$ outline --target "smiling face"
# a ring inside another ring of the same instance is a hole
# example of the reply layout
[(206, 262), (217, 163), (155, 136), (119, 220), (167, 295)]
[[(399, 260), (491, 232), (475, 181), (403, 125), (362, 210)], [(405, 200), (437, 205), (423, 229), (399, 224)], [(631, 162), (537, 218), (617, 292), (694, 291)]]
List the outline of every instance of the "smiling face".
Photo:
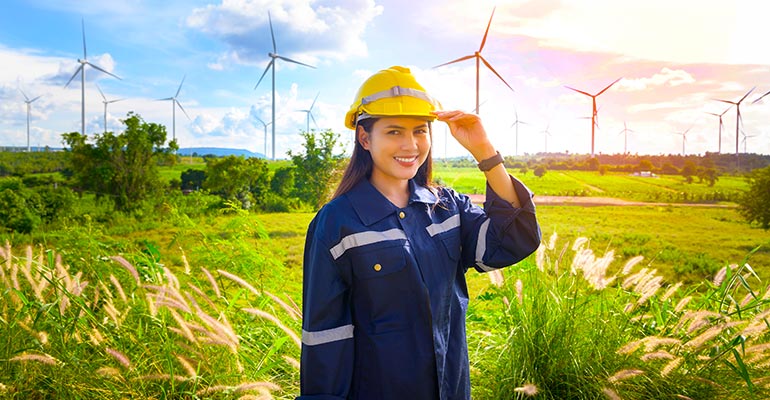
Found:
[(427, 159), (431, 145), (430, 131), (428, 122), (422, 119), (407, 117), (386, 117), (377, 120), (368, 134), (360, 125), (358, 131), (358, 138), (363, 148), (370, 152), (373, 164), (370, 180), (374, 186), (380, 188), (398, 189), (407, 187), (407, 181), (415, 176), (419, 168)]

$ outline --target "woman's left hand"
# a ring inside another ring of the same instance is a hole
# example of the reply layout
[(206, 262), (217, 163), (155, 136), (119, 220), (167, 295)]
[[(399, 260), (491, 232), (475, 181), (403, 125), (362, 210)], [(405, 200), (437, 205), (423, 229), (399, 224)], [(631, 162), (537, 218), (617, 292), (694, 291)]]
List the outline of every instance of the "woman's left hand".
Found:
[(489, 140), (480, 118), (478, 115), (457, 110), (453, 111), (435, 111), (434, 113), (440, 121), (446, 122), (453, 137), (479, 161), (490, 157), (496, 154), (495, 150)]

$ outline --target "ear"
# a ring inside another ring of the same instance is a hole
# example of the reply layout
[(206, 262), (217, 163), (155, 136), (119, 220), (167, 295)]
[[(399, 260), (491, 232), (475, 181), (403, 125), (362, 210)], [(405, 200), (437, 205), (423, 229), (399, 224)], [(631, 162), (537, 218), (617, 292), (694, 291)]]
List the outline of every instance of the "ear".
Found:
[(357, 125), (357, 139), (361, 145), (365, 150), (370, 150), (370, 135), (365, 131), (363, 127), (359, 125), (358, 127)]

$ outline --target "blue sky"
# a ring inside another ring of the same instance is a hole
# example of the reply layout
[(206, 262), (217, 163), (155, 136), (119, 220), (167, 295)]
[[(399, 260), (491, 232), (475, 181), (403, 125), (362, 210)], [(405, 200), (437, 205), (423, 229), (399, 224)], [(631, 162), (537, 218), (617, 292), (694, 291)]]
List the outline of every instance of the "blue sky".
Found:
[[(173, 96), (186, 76), (178, 100), (191, 119), (176, 109), (176, 135), (181, 147), (234, 147), (264, 153), (264, 128), (255, 118), (271, 121), (270, 74), (253, 90), (269, 61), (267, 52), (272, 50), (267, 13), (271, 13), (279, 54), (317, 67), (313, 69), (279, 61), (276, 73), (276, 156), (285, 157), (287, 150), (301, 150), (300, 131), (306, 128), (306, 114), (296, 110), (307, 109), (317, 96), (310, 129), (332, 128), (348, 143), (352, 134), (341, 122), (359, 85), (371, 73), (394, 64), (409, 66), (432, 95), (448, 109), (472, 110), (475, 106), (475, 63), (471, 60), (435, 69), (431, 67), (476, 52), (494, 7), (495, 13), (482, 54), (515, 90), (511, 91), (481, 64), (481, 117), (499, 151), (508, 155), (549, 151), (590, 152), (591, 99), (564, 87), (568, 86), (594, 94), (619, 77), (620, 81), (598, 98), (599, 122), (595, 145), (597, 153), (681, 154), (682, 132), (686, 131), (685, 153), (696, 154), (719, 149), (719, 120), (708, 113), (723, 113), (722, 153), (735, 153), (735, 108), (713, 99), (737, 100), (756, 86), (741, 107), (743, 130), (739, 135), (740, 151), (758, 152), (770, 155), (770, 98), (750, 104), (770, 89), (770, 53), (762, 43), (764, 6), (758, 1), (738, 1), (728, 7), (719, 1), (573, 1), (569, 0), (501, 1), (246, 0), (179, 1), (5, 0), (0, 19), (0, 146), (26, 146), (26, 106), (19, 88), (30, 98), (42, 96), (31, 105), (30, 140), (33, 145), (61, 146), (61, 133), (80, 130), (80, 77), (64, 88), (83, 56), (81, 22), (85, 25), (88, 60), (123, 79), (118, 80), (91, 69), (86, 70), (86, 122), (89, 135), (103, 131), (104, 107), (97, 83), (108, 100), (123, 99), (108, 105), (108, 130), (121, 130), (120, 120), (130, 111), (138, 112), (145, 120), (165, 124), (171, 137), (172, 102), (156, 100)], [(434, 129), (434, 156), (467, 155), (439, 123)], [(516, 147), (515, 112), (522, 122)], [(623, 133), (624, 123), (632, 132)]]

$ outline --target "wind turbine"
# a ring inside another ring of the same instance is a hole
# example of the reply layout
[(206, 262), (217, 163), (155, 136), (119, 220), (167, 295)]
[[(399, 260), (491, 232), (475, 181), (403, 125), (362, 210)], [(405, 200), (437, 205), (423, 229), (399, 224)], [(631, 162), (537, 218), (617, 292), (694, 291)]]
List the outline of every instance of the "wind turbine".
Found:
[(740, 132), (743, 134), (743, 140), (742, 140), (744, 147), (744, 154), (748, 153), (747, 152), (747, 139), (749, 138), (759, 136), (757, 135), (747, 135), (743, 132)]
[(268, 53), (268, 55), (271, 59), (259, 80), (255, 86), (254, 89), (258, 87), (268, 70), (272, 70), (272, 149), (272, 159), (275, 160), (275, 130), (276, 126), (275, 121), (275, 67), (276, 59), (280, 59), (289, 62), (309, 67), (315, 69), (315, 67), (310, 65), (281, 56), (277, 52), (275, 38), (269, 11), (268, 12), (269, 24), (272, 41), (273, 51)]
[(548, 136), (552, 136), (549, 131), (550, 125), (550, 123), (549, 122), (546, 128), (546, 129), (540, 132), (544, 134), (545, 148), (545, 149), (544, 153), (547, 154), (547, 138)]
[(315, 103), (317, 99), (320, 94), (320, 91), (316, 96), (311, 105), (308, 109), (301, 110), (297, 110), (297, 111), (306, 113), (307, 125), (306, 132), (308, 133), (310, 132), (309, 125), (310, 119), (312, 118), (315, 125), (318, 126), (317, 122), (315, 120), (313, 115), (312, 114), (312, 110)]
[(624, 122), (624, 129), (619, 132), (618, 134), (624, 133), (624, 154), (627, 154), (627, 133), (629, 132), (636, 133), (636, 132), (632, 130), (627, 128), (627, 125), (625, 121)]
[(43, 95), (40, 95), (32, 99), (28, 99), (30, 98), (20, 89), (19, 90), (22, 94), (24, 96), (27, 110), (27, 152), (31, 152), (30, 141), (30, 117), (31, 103), (35, 101), (41, 97)]
[(107, 100), (107, 99), (104, 94), (101, 90), (97, 83), (97, 85), (96, 85), (103, 99), (104, 109), (104, 131), (106, 134), (107, 130), (107, 108), (108, 104), (123, 100), (122, 98), (118, 99), (111, 100)]
[(684, 156), (686, 155), (685, 150), (686, 134), (692, 129), (692, 125), (691, 127), (682, 132), (674, 132), (673, 134), (682, 136), (682, 156)]
[(598, 111), (597, 110), (596, 98), (603, 93), (620, 80), (623, 78), (618, 78), (599, 92), (593, 95), (584, 91), (579, 90), (568, 86), (564, 86), (567, 88), (590, 97), (592, 98), (592, 122), (591, 145), (591, 156), (593, 157), (595, 153), (594, 151), (595, 137), (595, 129), (598, 123), (596, 120)]
[[(746, 98), (755, 88), (754, 87), (746, 93), (741, 99), (736, 102), (726, 100), (716, 99), (718, 101), (734, 105), (736, 106), (736, 126), (735, 153), (737, 158), (739, 151), (739, 139), (740, 125), (742, 121), (740, 110), (740, 105)], [(760, 100), (763, 96), (758, 99), (754, 102)]]
[(475, 57), (476, 63), (476, 113), (479, 113), (479, 83), (480, 61), (483, 61), (486, 67), (490, 69), (507, 87), (513, 91), (513, 89), (502, 77), (489, 63), (481, 54), (485, 44), (494, 14), (496, 8), (493, 8), (486, 30), (479, 48), (474, 54), (465, 56), (433, 67), (436, 68), (447, 65), (470, 59)]
[(174, 141), (176, 139), (175, 132), (175, 112), (177, 105), (183, 113), (187, 116), (188, 120), (192, 120), (191, 119), (184, 109), (181, 104), (177, 99), (181, 90), (183, 84), (186, 78), (186, 74), (182, 80), (174, 96), (162, 99), (158, 99), (158, 101), (172, 101), (172, 137)]
[(765, 96), (770, 95), (770, 91), (767, 92), (758, 98), (753, 101), (752, 104), (754, 104), (762, 100)]
[(511, 127), (515, 127), (515, 156), (518, 156), (518, 145), (519, 129), (519, 125), (523, 124), (527, 125), (527, 122), (519, 120), (518, 114), (516, 109), (514, 105), (515, 120), (512, 124)]
[(267, 157), (267, 126), (272, 124), (272, 122), (265, 123), (263, 120), (258, 117), (254, 116), (262, 125), (263, 123), (264, 131), (264, 153), (266, 159)]
[(81, 120), (82, 134), (86, 136), (85, 123), (85, 66), (88, 65), (97, 70), (121, 80), (121, 78), (88, 61), (87, 59), (86, 44), (84, 25), (84, 21), (82, 19), (83, 51), (83, 58), (77, 60), (80, 65), (64, 87), (66, 88), (72, 81), (79, 72), (81, 75)]
[(723, 115), (728, 111), (729, 111), (730, 107), (728, 107), (724, 112), (720, 114), (712, 113), (706, 113), (711, 115), (716, 116), (719, 118), (719, 131), (718, 142), (719, 144), (718, 149), (718, 153), (721, 153), (721, 142), (723, 126), (724, 126), (723, 121)]

